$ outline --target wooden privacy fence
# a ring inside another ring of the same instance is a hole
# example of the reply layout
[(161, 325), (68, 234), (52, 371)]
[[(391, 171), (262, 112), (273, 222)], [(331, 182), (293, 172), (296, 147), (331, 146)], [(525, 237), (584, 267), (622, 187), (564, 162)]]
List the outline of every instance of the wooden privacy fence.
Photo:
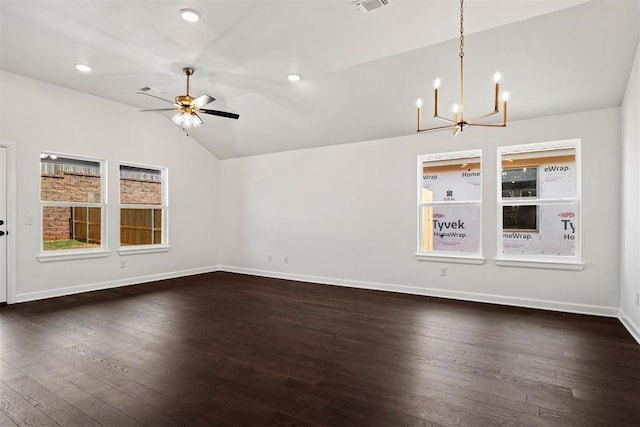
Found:
[(71, 217), (71, 238), (80, 241), (88, 243), (99, 244), (101, 243), (101, 209), (94, 207), (73, 207)]
[(158, 244), (162, 243), (162, 209), (156, 209), (151, 208), (147, 209), (121, 209), (120, 228), (120, 245), (133, 245)]
[[(121, 209), (120, 242), (121, 245), (134, 245), (157, 244), (162, 243), (162, 209)], [(73, 207), (71, 210), (71, 238), (80, 241), (88, 243), (97, 244), (101, 244), (101, 209), (93, 207)]]

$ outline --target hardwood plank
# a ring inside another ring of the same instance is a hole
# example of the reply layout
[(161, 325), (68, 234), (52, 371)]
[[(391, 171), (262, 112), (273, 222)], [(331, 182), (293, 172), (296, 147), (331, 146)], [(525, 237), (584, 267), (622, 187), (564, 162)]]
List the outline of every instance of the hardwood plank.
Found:
[(97, 422), (84, 414), (39, 384), (31, 378), (27, 377), (22, 377), (5, 383), (19, 395), (55, 422), (61, 425), (92, 426), (100, 426)]
[(12, 365), (8, 363), (1, 359), (0, 360), (0, 381), (8, 381), (12, 379), (25, 376), (24, 374)]
[(51, 419), (9, 387), (3, 383), (0, 383), (0, 410), (6, 417), (10, 419), (19, 426), (47, 427), (52, 426), (58, 426), (58, 423)]
[(627, 404), (622, 406), (623, 410), (619, 412), (614, 411), (615, 405), (606, 405), (603, 411), (597, 402), (582, 401), (571, 397), (560, 398), (554, 395), (553, 396), (543, 393), (533, 393), (528, 396), (527, 401), (532, 405), (538, 406), (542, 412), (547, 414), (556, 413), (560, 413), (583, 422), (587, 420), (592, 423), (596, 423), (602, 425), (623, 425), (626, 423), (637, 423), (640, 419), (640, 408), (633, 409), (632, 405)]
[(97, 421), (102, 425), (106, 427), (139, 427), (143, 425), (113, 408), (105, 402), (93, 397), (91, 397), (76, 403), (73, 405), (84, 413)]
[(7, 427), (14, 427), (19, 426), (3, 412), (0, 409), (0, 426)]
[(42, 366), (35, 365), (27, 367), (21, 369), (22, 372), (65, 401), (72, 404), (90, 397), (88, 394), (63, 378), (51, 372)]

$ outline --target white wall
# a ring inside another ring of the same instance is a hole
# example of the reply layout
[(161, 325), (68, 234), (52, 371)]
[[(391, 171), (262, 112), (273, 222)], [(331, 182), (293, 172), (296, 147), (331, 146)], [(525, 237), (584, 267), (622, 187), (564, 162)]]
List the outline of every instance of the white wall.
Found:
[(640, 200), (640, 174), (639, 170), (640, 160), (640, 45), (639, 45), (625, 94), (622, 110), (622, 205), (621, 210), (622, 222), (621, 245), (621, 276), (620, 305), (623, 321), (627, 322), (626, 326), (634, 333), (636, 338), (640, 343), (640, 308), (638, 304), (637, 295), (640, 291), (640, 228), (639, 224)]
[[(17, 153), (17, 224), (12, 225), (11, 231), (17, 234), (17, 301), (41, 298), (56, 295), (211, 270), (217, 265), (218, 241), (215, 233), (217, 220), (218, 159), (163, 117), (155, 114), (142, 114), (132, 107), (6, 72), (0, 72), (0, 140), (14, 141)], [(103, 158), (108, 160), (108, 237), (110, 256), (103, 258), (41, 263), (36, 258), (40, 249), (39, 154), (41, 150)], [(169, 168), (169, 233), (171, 252), (120, 257), (116, 251), (119, 239), (118, 182), (118, 161), (136, 162)], [(24, 225), (25, 216), (33, 216), (33, 225)], [(119, 269), (120, 259), (126, 259), (127, 268)]]
[[(221, 240), (225, 249), (221, 257), (223, 268), (234, 271), (306, 280), (520, 305), (617, 316), (619, 300), (620, 108), (509, 123), (506, 129), (469, 129), (454, 139), (447, 133), (434, 133), (221, 161), (221, 217)], [(496, 147), (500, 146), (582, 138), (582, 253), (586, 265), (583, 271), (569, 271), (498, 267), (492, 260), (496, 252)], [(487, 260), (482, 266), (416, 261), (416, 155), (459, 150), (483, 148), (483, 253)], [(439, 276), (442, 265), (448, 265), (448, 277)]]

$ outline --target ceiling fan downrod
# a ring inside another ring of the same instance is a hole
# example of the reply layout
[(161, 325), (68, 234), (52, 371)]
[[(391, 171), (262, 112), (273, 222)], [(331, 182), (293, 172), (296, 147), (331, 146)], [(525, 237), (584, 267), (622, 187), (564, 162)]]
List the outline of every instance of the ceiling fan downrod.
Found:
[(187, 83), (186, 92), (186, 96), (189, 96), (190, 86), (190, 76), (194, 73), (194, 69), (190, 67), (185, 67), (183, 68), (182, 69), (183, 73), (187, 76)]

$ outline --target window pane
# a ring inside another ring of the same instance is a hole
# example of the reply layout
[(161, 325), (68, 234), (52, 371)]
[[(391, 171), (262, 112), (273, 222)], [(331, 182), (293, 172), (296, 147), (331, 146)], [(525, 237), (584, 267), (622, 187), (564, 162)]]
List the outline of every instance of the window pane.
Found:
[(479, 201), (481, 196), (480, 157), (468, 158), (433, 161), (427, 161), (423, 163), (422, 184), (422, 202), (439, 201)]
[[(502, 235), (502, 246), (504, 254), (554, 255), (567, 256), (574, 256), (576, 252), (576, 245), (579, 237), (578, 216), (578, 211), (576, 202), (566, 204), (543, 204), (526, 208), (537, 208), (539, 227), (537, 231), (531, 231), (524, 228), (520, 229), (504, 229)], [(504, 206), (506, 211), (517, 207), (515, 206)]]
[(120, 168), (120, 204), (162, 205), (163, 201), (162, 180), (162, 171), (155, 169), (151, 169), (121, 165)]
[(43, 153), (41, 157), (41, 201), (101, 203), (101, 170), (99, 162), (60, 157)]
[(423, 227), (422, 246), (422, 251), (442, 251), (476, 253), (480, 251), (479, 225), (480, 211), (480, 206), (440, 206), (422, 207), (422, 223)]
[(134, 245), (162, 244), (162, 209), (129, 209), (121, 208), (120, 235), (120, 242), (121, 246)]
[(566, 198), (575, 197), (577, 192), (576, 181), (576, 161), (575, 148), (566, 148), (517, 153), (502, 154), (502, 197), (537, 197), (541, 199), (550, 198)]
[(537, 197), (537, 177), (538, 167), (524, 167), (522, 168), (511, 168), (503, 169), (502, 174), (502, 198), (533, 198)]
[(503, 206), (503, 230), (511, 230), (534, 231), (538, 231), (538, 210), (536, 205), (522, 206), (524, 205), (517, 205), (513, 206)]
[(95, 207), (43, 206), (43, 248), (45, 251), (67, 249), (80, 249), (100, 247), (101, 241), (101, 208)]

